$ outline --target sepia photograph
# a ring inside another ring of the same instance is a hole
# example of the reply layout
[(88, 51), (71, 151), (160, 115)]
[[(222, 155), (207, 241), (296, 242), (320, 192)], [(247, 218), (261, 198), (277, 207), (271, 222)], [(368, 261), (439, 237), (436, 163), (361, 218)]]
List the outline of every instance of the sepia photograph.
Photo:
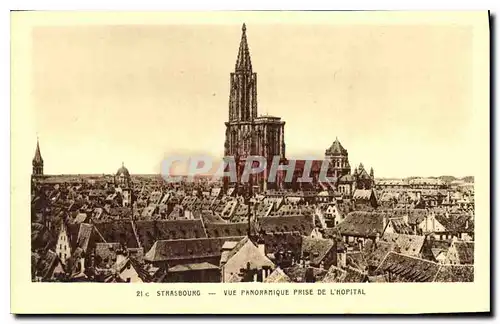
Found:
[[(136, 22), (94, 14), (16, 13), (18, 23), (32, 21), (24, 36), (23, 75), (29, 82), (18, 93), (26, 107), (16, 113), (12, 137), (22, 141), (14, 168), (21, 186), (12, 194), (22, 196), (23, 213), (13, 213), (31, 237), (23, 239), (23, 264), (30, 270), (29, 287), (84, 287), (88, 290), (130, 286), (136, 298), (169, 297), (195, 298), (206, 293), (197, 286), (177, 286), (181, 284), (219, 283), (207, 295), (267, 296), (369, 295), (370, 286), (407, 289), (463, 283), (469, 285), (489, 279), (489, 154), (488, 133), (489, 117), (487, 69), (476, 65), (478, 51), (487, 58), (488, 46), (478, 46), (478, 40), (488, 39), (488, 13), (466, 13), (440, 20), (446, 14), (422, 13), (423, 21), (406, 22), (406, 15), (365, 13), (366, 21), (348, 20), (350, 13), (327, 18), (327, 13), (308, 13), (309, 20), (277, 13), (239, 15), (230, 13), (227, 20), (216, 20), (217, 14), (199, 13), (188, 20), (163, 18), (157, 13)], [(226, 284), (247, 283), (240, 290)], [(486, 95), (477, 89), (486, 85)]]

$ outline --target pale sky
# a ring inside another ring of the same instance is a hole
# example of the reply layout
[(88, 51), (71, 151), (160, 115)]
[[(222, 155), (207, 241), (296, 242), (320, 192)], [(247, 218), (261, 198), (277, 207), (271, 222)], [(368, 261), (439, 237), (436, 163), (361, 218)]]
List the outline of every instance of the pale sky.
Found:
[[(376, 177), (426, 176), (452, 175), (457, 176), (474, 175), (474, 169), (467, 154), (474, 149), (472, 93), (472, 30), (461, 25), (291, 25), (247, 24), (247, 34), (254, 71), (257, 75), (258, 113), (280, 116), (284, 121), (287, 159), (312, 154), (320, 158), (337, 136), (348, 152), (352, 167), (362, 162), (367, 168), (374, 167)], [(160, 25), (41, 27), (33, 29), (33, 103), (36, 114), (36, 127), (47, 174), (72, 173), (113, 173), (124, 163), (131, 173), (157, 173), (164, 155), (185, 151), (222, 156), (226, 121), (228, 116), (229, 75), (234, 69), (241, 33), (241, 24), (221, 25)], [(33, 154), (37, 142), (33, 138)]]

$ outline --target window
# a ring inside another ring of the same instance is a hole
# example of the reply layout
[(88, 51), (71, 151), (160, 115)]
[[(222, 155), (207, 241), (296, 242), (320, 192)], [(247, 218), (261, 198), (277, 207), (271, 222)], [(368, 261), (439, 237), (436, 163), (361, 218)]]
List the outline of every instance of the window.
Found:
[(126, 277), (126, 282), (129, 283), (131, 282), (131, 278), (129, 276), (127, 279)]

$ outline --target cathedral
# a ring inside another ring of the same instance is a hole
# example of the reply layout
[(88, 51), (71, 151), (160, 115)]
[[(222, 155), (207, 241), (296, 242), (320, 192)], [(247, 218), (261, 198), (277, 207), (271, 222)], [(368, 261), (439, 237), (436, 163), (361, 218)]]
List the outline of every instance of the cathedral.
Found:
[[(257, 88), (257, 74), (253, 71), (247, 37), (245, 24), (243, 24), (240, 45), (234, 71), (230, 75), (229, 113), (228, 120), (225, 124), (226, 128), (224, 154), (235, 158), (237, 168), (238, 180), (235, 185), (239, 185), (241, 174), (247, 157), (256, 155), (266, 157), (268, 169), (274, 156), (279, 156), (281, 161), (285, 161), (285, 153), (284, 130), (285, 122), (279, 117), (264, 115), (258, 115)], [(266, 172), (259, 174), (250, 179), (248, 186), (267, 187)], [(225, 185), (227, 188), (229, 179), (225, 178)]]
[[(372, 189), (374, 182), (373, 168), (368, 175), (362, 164), (351, 173), (351, 168), (348, 157), (348, 153), (337, 138), (325, 152), (325, 159), (330, 163), (326, 176), (335, 178), (335, 183), (320, 184), (320, 173), (323, 160), (313, 160), (310, 175), (313, 180), (313, 183), (300, 183), (297, 179), (303, 176), (303, 171), (306, 165), (305, 160), (294, 160), (295, 167), (291, 184), (283, 184), (284, 172), (278, 172), (276, 183), (268, 183), (267, 176), (274, 157), (278, 155), (280, 165), (289, 165), (291, 161), (286, 159), (285, 154), (284, 128), (285, 122), (279, 117), (258, 114), (257, 87), (257, 74), (253, 71), (245, 24), (243, 24), (240, 44), (234, 71), (230, 75), (229, 111), (228, 120), (225, 124), (226, 128), (224, 148), (225, 157), (235, 157), (237, 172), (237, 179), (236, 183), (230, 183), (229, 177), (224, 177), (223, 181), (225, 190), (232, 184), (240, 194), (250, 193), (253, 189), (259, 191), (270, 189), (285, 189), (305, 190), (320, 187), (333, 189), (344, 195), (350, 195), (357, 189)], [(264, 172), (250, 176), (249, 183), (241, 184), (241, 177), (246, 158), (250, 156), (263, 156), (267, 162), (267, 168)]]

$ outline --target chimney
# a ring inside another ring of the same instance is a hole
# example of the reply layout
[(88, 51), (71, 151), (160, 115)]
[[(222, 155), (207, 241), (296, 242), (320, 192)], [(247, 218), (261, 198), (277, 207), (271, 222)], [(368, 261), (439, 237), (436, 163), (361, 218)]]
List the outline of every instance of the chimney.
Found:
[(337, 250), (337, 266), (341, 268), (345, 268), (346, 266), (346, 251), (342, 244)]
[(362, 240), (360, 239), (358, 239), (358, 247), (359, 251), (361, 251), (363, 246)]
[(85, 270), (85, 260), (82, 256), (82, 258), (80, 258), (80, 273), (83, 273)]

